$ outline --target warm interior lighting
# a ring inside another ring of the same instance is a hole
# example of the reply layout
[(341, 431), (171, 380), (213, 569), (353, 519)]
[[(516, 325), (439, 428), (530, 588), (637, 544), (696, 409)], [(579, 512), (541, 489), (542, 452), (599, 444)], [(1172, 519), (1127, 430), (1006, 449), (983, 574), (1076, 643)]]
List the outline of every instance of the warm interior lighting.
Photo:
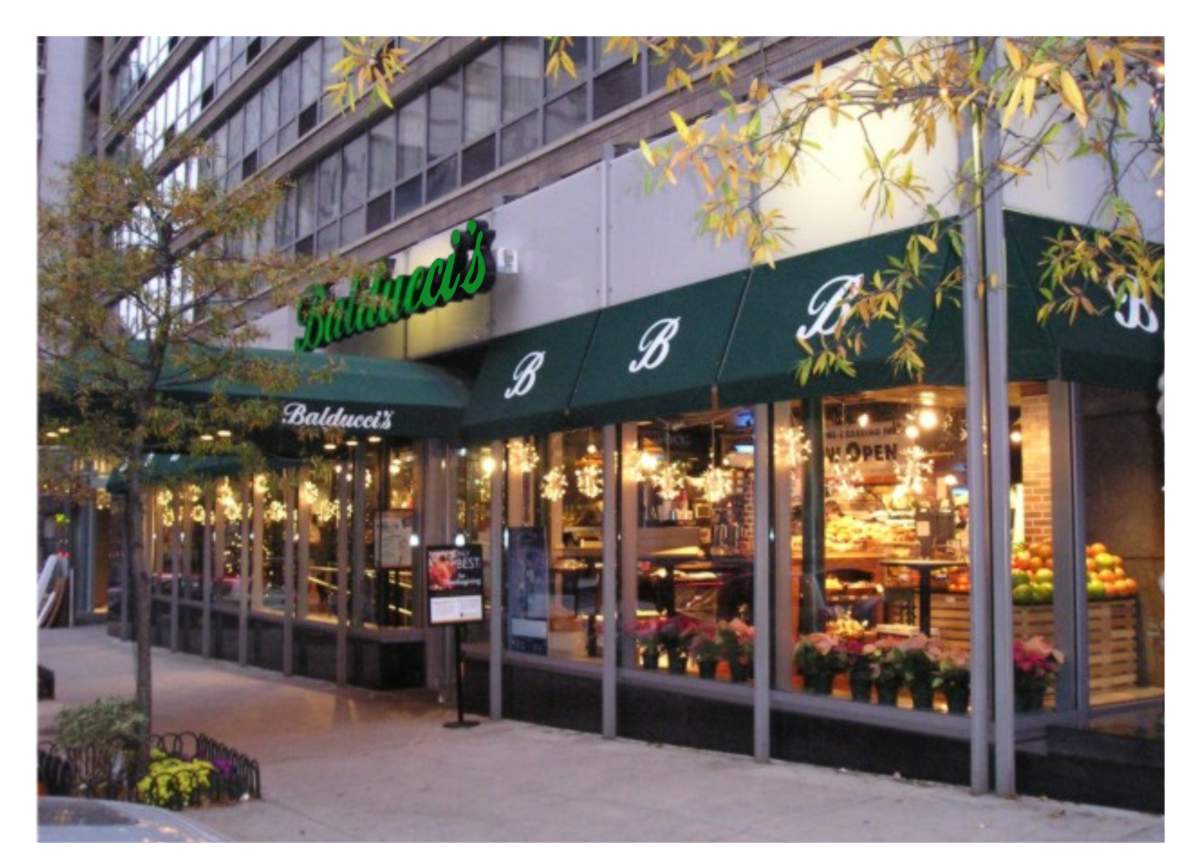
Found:
[(357, 447), (358, 443), (357, 439), (351, 439), (346, 441), (346, 445), (349, 447)]
[(214, 435), (207, 433), (200, 435), (201, 441), (208, 442), (212, 442), (214, 439)]
[(870, 415), (866, 412), (861, 412), (857, 418), (857, 424), (862, 428), (866, 428), (870, 424), (871, 420)]
[(906, 437), (911, 440), (916, 440), (920, 434), (917, 425), (909, 423), (906, 427), (904, 432)]
[(54, 431), (50, 431), (45, 434), (48, 439), (57, 439), (59, 435)]
[(217, 436), (223, 438), (229, 438), (232, 436), (232, 432), (226, 429), (222, 429), (217, 431)]
[(951, 473), (943, 476), (943, 481), (946, 486), (951, 487), (957, 486), (959, 484), (959, 480), (955, 474)]
[(60, 427), (57, 432), (62, 435), (66, 435), (70, 433), (70, 429), (67, 427)]
[(372, 444), (377, 444), (381, 442), (382, 438), (377, 435), (372, 435), (368, 437), (368, 442)]
[(466, 539), (464, 534), (460, 532), (455, 535), (454, 539), (454, 543), (456, 547), (463, 547), (466, 543)]
[(925, 430), (931, 430), (937, 427), (940, 422), (940, 417), (937, 411), (931, 408), (924, 408), (918, 414), (918, 423), (921, 428)]
[(1020, 444), (1023, 438), (1020, 430), (1015, 430), (1010, 433), (1010, 441), (1014, 444)]
[(327, 451), (332, 451), (336, 450), (336, 444), (332, 443), (325, 443), (323, 447)]

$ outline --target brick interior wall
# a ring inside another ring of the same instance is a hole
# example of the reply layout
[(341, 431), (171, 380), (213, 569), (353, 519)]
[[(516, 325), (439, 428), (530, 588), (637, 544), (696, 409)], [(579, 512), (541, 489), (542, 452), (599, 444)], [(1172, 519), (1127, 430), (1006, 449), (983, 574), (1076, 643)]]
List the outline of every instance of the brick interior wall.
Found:
[(1030, 543), (1052, 543), (1051, 502), (1051, 471), (1049, 417), (1049, 403), (1047, 394), (1022, 396), (1021, 401), (1020, 427), (1022, 432), (1021, 455), (1021, 467), (1024, 490), (1024, 516), (1026, 540)]

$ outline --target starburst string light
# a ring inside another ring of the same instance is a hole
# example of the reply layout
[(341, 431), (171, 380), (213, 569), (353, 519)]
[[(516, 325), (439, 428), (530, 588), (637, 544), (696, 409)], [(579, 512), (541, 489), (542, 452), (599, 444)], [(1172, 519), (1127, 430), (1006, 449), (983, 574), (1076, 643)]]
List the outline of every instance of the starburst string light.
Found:
[(927, 454), (924, 449), (919, 446), (912, 446), (902, 450), (901, 455), (902, 460), (893, 464), (898, 481), (898, 486), (902, 486), (913, 495), (919, 495), (923, 493), (928, 477), (933, 473), (933, 462), (927, 458)]
[(540, 458), (536, 447), (533, 443), (523, 439), (510, 441), (508, 446), (509, 462), (519, 474), (531, 473), (538, 465)]
[(158, 506), (164, 509), (168, 507), (171, 504), (173, 497), (171, 490), (166, 488), (161, 488), (156, 495), (156, 501)]
[(206, 512), (203, 506), (199, 504), (193, 506), (191, 514), (193, 522), (201, 524), (204, 524), (206, 520)]
[(547, 470), (541, 481), (541, 494), (543, 498), (551, 502), (559, 502), (563, 497), (567, 487), (567, 481), (565, 472), (561, 466), (556, 466)]
[(595, 499), (601, 496), (603, 489), (602, 467), (594, 461), (581, 460), (574, 472), (576, 487), (580, 494), (589, 499)]
[(806, 434), (803, 425), (794, 425), (783, 429), (776, 444), (777, 458), (783, 465), (793, 469), (801, 468), (812, 454), (812, 444)]
[(272, 500), (268, 505), (264, 513), (264, 518), (271, 523), (277, 523), (281, 522), (285, 519), (287, 514), (286, 509), (282, 502), (278, 500)]
[(732, 492), (732, 473), (728, 470), (714, 464), (708, 467), (702, 475), (700, 487), (707, 502), (715, 505), (726, 499)]
[(842, 503), (849, 503), (863, 494), (863, 475), (857, 466), (834, 457), (829, 463), (827, 470), (827, 489), (830, 495)]
[(662, 499), (669, 503), (674, 501), (683, 490), (687, 480), (686, 465), (679, 461), (666, 461), (651, 477), (651, 481)]

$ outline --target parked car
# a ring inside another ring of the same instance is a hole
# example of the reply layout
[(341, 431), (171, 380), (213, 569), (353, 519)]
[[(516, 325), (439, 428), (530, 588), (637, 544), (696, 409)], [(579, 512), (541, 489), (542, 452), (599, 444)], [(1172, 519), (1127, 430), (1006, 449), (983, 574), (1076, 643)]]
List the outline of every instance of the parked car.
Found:
[(117, 801), (63, 797), (40, 797), (38, 801), (38, 842), (227, 842), (225, 838), (200, 823), (165, 809)]

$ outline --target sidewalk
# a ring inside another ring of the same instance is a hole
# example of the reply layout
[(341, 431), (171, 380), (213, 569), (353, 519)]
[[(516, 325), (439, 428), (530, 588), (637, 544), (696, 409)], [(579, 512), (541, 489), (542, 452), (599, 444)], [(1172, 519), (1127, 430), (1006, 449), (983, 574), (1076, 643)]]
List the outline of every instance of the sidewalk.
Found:
[[(1038, 799), (977, 798), (960, 788), (780, 762), (760, 764), (744, 757), (598, 737), (504, 720), (465, 730), (445, 730), (440, 723), (453, 715), (425, 692), (372, 693), (154, 649), (155, 731), (200, 730), (260, 760), (264, 797), (261, 801), (189, 811), (189, 816), (236, 840), (414, 841), (1162, 841), (1163, 817)], [(56, 702), (39, 702), (39, 730), (47, 730), (58, 707), (104, 696), (133, 694), (133, 650), (96, 627), (39, 631), (39, 661), (56, 673)]]

